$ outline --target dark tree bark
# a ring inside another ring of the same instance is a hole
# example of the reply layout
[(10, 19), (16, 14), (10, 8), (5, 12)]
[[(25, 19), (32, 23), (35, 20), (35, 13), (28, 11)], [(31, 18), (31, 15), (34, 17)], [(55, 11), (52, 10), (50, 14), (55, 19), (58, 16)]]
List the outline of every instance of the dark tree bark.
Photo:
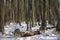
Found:
[(55, 6), (58, 6), (54, 4), (56, 3), (55, 0), (50, 0), (50, 6), (53, 7), (54, 11), (54, 15), (55, 15), (58, 22), (57, 27), (56, 25), (56, 30), (59, 31), (60, 31), (60, 16), (58, 11), (58, 7)]
[(46, 25), (45, 14), (45, 9), (46, 5), (45, 4), (45, 0), (42, 0), (42, 28), (40, 29), (45, 30)]

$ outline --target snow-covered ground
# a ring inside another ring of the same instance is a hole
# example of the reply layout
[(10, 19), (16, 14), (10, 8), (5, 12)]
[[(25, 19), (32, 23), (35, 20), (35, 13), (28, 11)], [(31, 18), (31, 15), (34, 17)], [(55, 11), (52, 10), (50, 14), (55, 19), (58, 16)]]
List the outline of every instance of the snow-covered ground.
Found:
[[(18, 29), (22, 32), (26, 32), (27, 30), (27, 24), (24, 22), (21, 23), (21, 25), (18, 23), (13, 23), (11, 22), (8, 26), (7, 23), (4, 27), (6, 35), (7, 34), (9, 34), (13, 32), (17, 29)], [(40, 26), (36, 24), (37, 25), (33, 28), (31, 28), (32, 31), (37, 31), (37, 29), (38, 29), (42, 26)], [(30, 31), (30, 26), (29, 25), (29, 29)]]
[[(25, 21), (20, 23), (22, 24), (20, 25), (19, 23), (15, 23), (11, 22), (9, 25), (8, 23), (4, 26), (5, 32), (6, 34), (10, 34), (13, 35), (12, 32), (13, 32), (17, 29), (18, 29), (22, 32), (26, 32), (27, 30), (27, 25)], [(35, 27), (31, 28), (32, 33), (33, 32), (38, 30), (41, 26), (41, 21), (39, 26), (37, 21), (35, 24), (36, 24)], [(48, 22), (47, 20), (46, 27), (48, 28), (55, 27), (51, 24), (48, 24)], [(56, 28), (52, 29), (46, 29), (51, 31), (49, 32), (52, 32), (56, 30)], [(30, 25), (28, 29), (29, 29), (30, 32)]]
[[(21, 23), (21, 26), (19, 23), (15, 23), (11, 22), (10, 24), (6, 24), (4, 27), (5, 31), (5, 33), (9, 35), (4, 35), (0, 35), (0, 40), (29, 40), (27, 39), (32, 40), (57, 40), (58, 36), (59, 35), (52, 34), (56, 32), (56, 28), (49, 29), (45, 30), (45, 32), (41, 34), (33, 36), (27, 37), (14, 37), (13, 33), (11, 32), (13, 32), (17, 29), (18, 29), (22, 32), (26, 32), (27, 30), (27, 24), (24, 22)], [(37, 21), (35, 24), (36, 24), (35, 27), (31, 28), (31, 32), (32, 30), (33, 32), (38, 30), (36, 29), (39, 29), (41, 26), (41, 21), (39, 26)], [(47, 29), (49, 27), (50, 28), (51, 27), (55, 27), (51, 24), (48, 24), (48, 20), (47, 22), (46, 25)], [(29, 30), (30, 30), (30, 29), (29, 28)]]
[(0, 37), (0, 40), (55, 40), (59, 39), (59, 36), (43, 36), (43, 34), (39, 35), (38, 35), (27, 37)]
[[(56, 39), (60, 40), (60, 39), (59, 35), (54, 35), (54, 34), (51, 36), (47, 36), (47, 34), (45, 33), (41, 34), (28, 37), (17, 37), (6, 35), (2, 35), (0, 32), (1, 36), (0, 34), (0, 40), (58, 40)], [(49, 34), (50, 34), (50, 33), (49, 32)]]

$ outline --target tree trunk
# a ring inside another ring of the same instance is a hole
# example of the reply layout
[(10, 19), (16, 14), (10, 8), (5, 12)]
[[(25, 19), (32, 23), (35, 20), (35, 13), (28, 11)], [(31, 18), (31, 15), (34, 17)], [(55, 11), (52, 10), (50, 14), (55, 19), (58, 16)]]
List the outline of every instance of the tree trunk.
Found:
[(36, 26), (34, 25), (35, 21), (35, 2), (34, 1), (36, 0), (32, 0), (32, 27)]
[(46, 25), (45, 14), (45, 6), (46, 8), (45, 4), (45, 0), (42, 0), (42, 25), (41, 30), (45, 30)]

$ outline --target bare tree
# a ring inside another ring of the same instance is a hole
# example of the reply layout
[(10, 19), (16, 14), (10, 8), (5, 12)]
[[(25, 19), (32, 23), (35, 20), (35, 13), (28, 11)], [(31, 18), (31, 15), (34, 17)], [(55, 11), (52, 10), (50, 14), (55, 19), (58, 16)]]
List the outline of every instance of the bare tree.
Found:
[(34, 25), (35, 19), (35, 14), (34, 16), (35, 12), (35, 5), (34, 1), (36, 0), (32, 0), (32, 27), (36, 26)]
[(4, 34), (5, 33), (4, 30), (4, 21), (5, 9), (4, 4), (0, 2), (1, 6), (0, 5), (1, 9), (0, 8), (1, 12), (1, 15), (2, 19), (1, 17), (2, 23), (1, 21), (2, 27), (2, 33)]
[(42, 2), (42, 25), (41, 29), (44, 30), (45, 30), (46, 25), (45, 14), (45, 9), (46, 5), (45, 4), (45, 0), (41, 0)]

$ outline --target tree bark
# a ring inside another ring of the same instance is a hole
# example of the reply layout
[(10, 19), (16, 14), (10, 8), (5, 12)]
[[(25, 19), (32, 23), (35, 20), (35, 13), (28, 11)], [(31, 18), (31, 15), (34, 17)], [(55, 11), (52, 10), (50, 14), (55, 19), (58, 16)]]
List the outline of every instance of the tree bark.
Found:
[(45, 6), (46, 8), (45, 4), (45, 0), (42, 0), (42, 25), (41, 30), (45, 30), (46, 25), (45, 14)]
[(36, 26), (34, 25), (35, 21), (35, 14), (34, 16), (35, 12), (35, 2), (34, 1), (36, 0), (32, 0), (32, 27)]

